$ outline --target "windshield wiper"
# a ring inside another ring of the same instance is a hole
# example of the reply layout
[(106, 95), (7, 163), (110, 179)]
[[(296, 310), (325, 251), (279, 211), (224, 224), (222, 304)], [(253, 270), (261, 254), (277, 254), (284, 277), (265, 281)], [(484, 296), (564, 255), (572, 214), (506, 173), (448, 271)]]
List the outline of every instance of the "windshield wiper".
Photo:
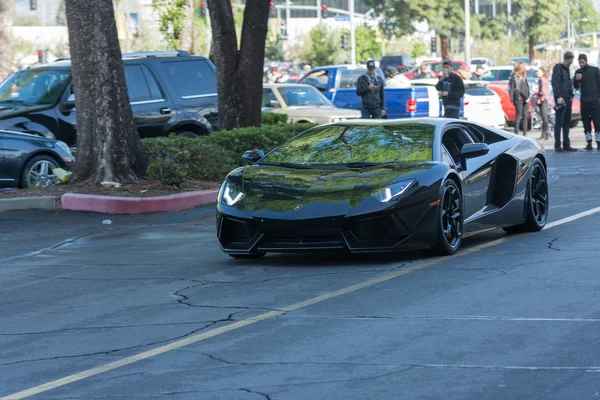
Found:
[(311, 169), (311, 167), (309, 166), (299, 164), (283, 162), (259, 162), (258, 166), (259, 165), (278, 166), (289, 168), (298, 169)]

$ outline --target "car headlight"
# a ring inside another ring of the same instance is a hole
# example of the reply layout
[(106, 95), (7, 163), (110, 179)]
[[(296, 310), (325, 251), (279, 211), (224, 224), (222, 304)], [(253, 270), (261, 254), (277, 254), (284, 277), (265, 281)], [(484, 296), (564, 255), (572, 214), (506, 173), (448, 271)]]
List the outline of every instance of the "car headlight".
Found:
[(57, 146), (63, 150), (68, 154), (71, 154), (71, 151), (67, 144), (61, 141), (57, 141), (56, 144)]
[(407, 191), (408, 189), (415, 181), (414, 179), (394, 183), (382, 189), (379, 189), (371, 194), (381, 202), (387, 202), (398, 199), (401, 195)]
[(243, 193), (242, 189), (236, 185), (228, 181), (223, 184), (220, 194), (220, 201), (225, 204), (229, 206), (233, 206), (240, 201), (245, 197), (245, 193)]

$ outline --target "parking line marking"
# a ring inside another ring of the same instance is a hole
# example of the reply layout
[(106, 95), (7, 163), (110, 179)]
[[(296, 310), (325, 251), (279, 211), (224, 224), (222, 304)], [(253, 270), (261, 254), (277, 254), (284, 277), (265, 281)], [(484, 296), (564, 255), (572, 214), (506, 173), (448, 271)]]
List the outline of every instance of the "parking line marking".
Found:
[[(420, 270), (445, 261), (471, 254), (475, 252), (507, 242), (518, 237), (527, 236), (531, 233), (520, 235), (508, 236), (464, 250), (454, 255), (430, 260), (388, 274), (315, 297), (281, 308), (277, 311), (271, 311), (198, 334), (126, 358), (77, 373), (0, 398), (0, 400), (11, 400), (22, 399), (42, 393), (97, 375), (193, 344), (252, 324), (319, 303), (406, 275), (414, 271)], [(590, 215), (600, 212), (600, 206), (593, 209), (547, 224), (544, 229), (548, 229), (565, 224)]]

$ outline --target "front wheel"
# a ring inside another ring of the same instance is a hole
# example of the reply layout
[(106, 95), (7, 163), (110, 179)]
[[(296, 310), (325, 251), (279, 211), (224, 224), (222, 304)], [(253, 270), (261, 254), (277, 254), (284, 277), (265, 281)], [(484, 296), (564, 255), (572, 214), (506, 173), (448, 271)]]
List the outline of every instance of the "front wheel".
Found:
[(546, 169), (541, 161), (537, 158), (533, 160), (531, 167), (532, 172), (530, 180), (528, 184), (527, 192), (525, 201), (526, 213), (525, 223), (517, 225), (503, 228), (507, 233), (530, 232), (534, 232), (542, 230), (547, 223), (549, 204), (549, 200), (547, 178)]
[(439, 205), (438, 228), (438, 239), (435, 251), (441, 255), (452, 255), (457, 251), (462, 241), (463, 227), (463, 210), (462, 197), (459, 189), (456, 183), (452, 180), (446, 180), (443, 185), (441, 191), (442, 192)]
[(55, 185), (60, 183), (60, 179), (53, 173), (55, 169), (60, 168), (56, 160), (49, 156), (43, 155), (33, 157), (33, 158), (27, 162), (22, 172), (21, 179), (21, 188), (46, 187)]

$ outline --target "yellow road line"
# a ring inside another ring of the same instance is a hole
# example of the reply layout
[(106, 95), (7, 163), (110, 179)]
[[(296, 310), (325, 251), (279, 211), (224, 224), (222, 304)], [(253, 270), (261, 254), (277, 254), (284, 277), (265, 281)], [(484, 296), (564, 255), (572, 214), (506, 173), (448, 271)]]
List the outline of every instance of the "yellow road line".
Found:
[[(464, 250), (452, 256), (441, 257), (422, 262), (394, 272), (331, 292), (297, 303), (282, 308), (277, 311), (272, 311), (242, 320), (228, 325), (191, 336), (187, 338), (110, 363), (90, 369), (19, 392), (0, 398), (0, 400), (8, 400), (23, 399), (97, 375), (184, 347), (252, 324), (319, 303), (400, 277), (445, 261), (468, 255), (481, 250), (498, 245), (523, 235), (514, 235), (505, 237)], [(559, 220), (547, 225), (547, 229), (558, 226), (595, 213), (600, 212), (600, 207)]]

